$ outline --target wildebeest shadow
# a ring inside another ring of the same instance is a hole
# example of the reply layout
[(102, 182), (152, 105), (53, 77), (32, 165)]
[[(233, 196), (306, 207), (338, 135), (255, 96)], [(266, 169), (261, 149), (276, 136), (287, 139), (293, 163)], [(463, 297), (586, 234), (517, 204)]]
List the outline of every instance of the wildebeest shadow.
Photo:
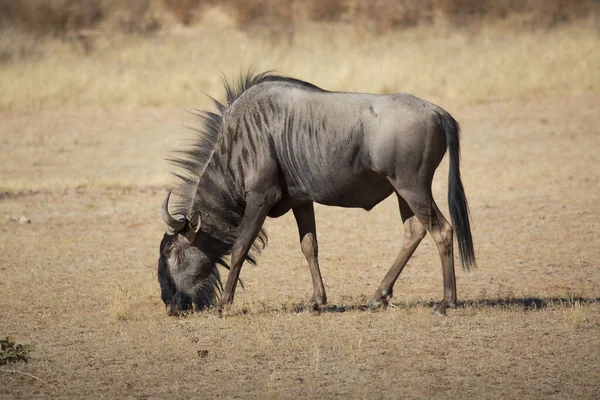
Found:
[(459, 302), (458, 307), (461, 308), (476, 307), (499, 308), (519, 308), (526, 311), (531, 310), (535, 310), (551, 308), (559, 308), (572, 307), (578, 304), (581, 305), (600, 303), (600, 297), (591, 297), (571, 296), (569, 297), (527, 297), (487, 299), (469, 300)]
[[(487, 298), (459, 301), (456, 308), (459, 309), (478, 308), (518, 309), (526, 311), (560, 308), (567, 308), (572, 307), (577, 304), (584, 305), (600, 303), (600, 297), (588, 297), (575, 296), (571, 297), (519, 297), (497, 298)], [(323, 306), (318, 311), (314, 311), (309, 307), (302, 305), (298, 305), (292, 308), (282, 306), (281, 311), (289, 311), (297, 313), (309, 312), (322, 313), (342, 313), (352, 311), (372, 311), (370, 304), (361, 304), (339, 305), (332, 304)], [(433, 308), (437, 303), (433, 300), (417, 300), (405, 302), (401, 301), (389, 303), (388, 309), (402, 309)]]
[[(340, 305), (336, 304), (330, 304), (322, 306), (318, 310), (314, 310), (306, 304), (295, 304), (285, 303), (278, 305), (264, 303), (227, 310), (222, 313), (215, 308), (199, 312), (206, 317), (215, 316), (220, 318), (247, 315), (284, 314), (301, 314), (306, 313), (318, 315), (323, 314), (337, 314), (349, 312), (386, 312), (396, 310), (427, 309), (431, 310), (436, 306), (437, 301), (431, 300), (392, 301), (385, 311), (381, 308), (373, 310), (370, 304), (363, 299), (353, 303)], [(600, 304), (600, 297), (571, 296), (567, 297), (531, 297), (484, 298), (463, 300), (458, 302), (456, 309), (461, 310), (471, 309), (475, 310), (496, 309), (531, 311), (550, 309), (562, 309), (594, 304)], [(180, 318), (186, 318), (198, 313), (194, 312), (187, 312), (176, 315)]]

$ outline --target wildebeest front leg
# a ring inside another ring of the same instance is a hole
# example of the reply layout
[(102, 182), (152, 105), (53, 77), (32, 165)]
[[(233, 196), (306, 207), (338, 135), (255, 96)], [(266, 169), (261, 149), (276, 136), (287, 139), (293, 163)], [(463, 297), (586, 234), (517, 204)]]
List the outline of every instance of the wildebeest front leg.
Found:
[(318, 247), (313, 203), (309, 203), (293, 208), (293, 211), (298, 227), (300, 239), (301, 249), (308, 263), (310, 269), (313, 285), (313, 295), (310, 300), (310, 304), (313, 309), (317, 311), (320, 306), (325, 304), (327, 300), (318, 262)]
[(235, 292), (241, 269), (246, 256), (258, 234), (265, 220), (269, 210), (279, 199), (279, 194), (274, 190), (260, 193), (254, 192), (248, 193), (246, 199), (246, 207), (238, 235), (232, 248), (231, 256), (230, 271), (218, 307), (220, 311), (229, 303), (233, 303)]

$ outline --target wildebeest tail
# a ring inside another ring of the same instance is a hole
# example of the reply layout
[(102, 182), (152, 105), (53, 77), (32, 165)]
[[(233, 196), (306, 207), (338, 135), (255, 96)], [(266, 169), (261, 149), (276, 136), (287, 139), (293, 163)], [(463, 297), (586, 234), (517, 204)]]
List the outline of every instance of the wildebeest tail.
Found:
[(447, 149), (449, 154), (448, 200), (451, 219), (457, 239), (460, 259), (464, 269), (469, 270), (476, 267), (476, 262), (470, 225), (469, 216), (469, 208), (460, 173), (460, 128), (458, 122), (450, 115), (446, 112), (440, 112), (442, 127), (445, 133)]

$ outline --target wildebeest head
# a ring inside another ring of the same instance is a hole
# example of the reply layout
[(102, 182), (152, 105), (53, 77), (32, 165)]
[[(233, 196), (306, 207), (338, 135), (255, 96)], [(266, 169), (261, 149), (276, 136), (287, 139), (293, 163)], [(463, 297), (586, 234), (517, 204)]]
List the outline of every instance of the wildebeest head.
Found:
[(161, 297), (170, 315), (178, 315), (181, 311), (201, 310), (210, 306), (215, 300), (221, 288), (220, 276), (216, 265), (199, 247), (199, 240), (200, 216), (196, 215), (191, 220), (184, 216), (174, 217), (168, 212), (168, 204), (171, 192), (169, 192), (162, 205), (161, 214), (164, 221), (167, 225), (167, 230), (160, 244), (160, 255), (158, 263), (158, 278), (161, 289)]

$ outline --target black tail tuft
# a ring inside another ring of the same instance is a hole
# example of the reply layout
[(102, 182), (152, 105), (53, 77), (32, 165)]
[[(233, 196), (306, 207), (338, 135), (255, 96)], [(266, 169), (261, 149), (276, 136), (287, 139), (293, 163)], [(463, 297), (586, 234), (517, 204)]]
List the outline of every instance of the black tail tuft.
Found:
[(449, 206), (451, 219), (457, 239), (460, 259), (464, 269), (469, 270), (476, 267), (476, 262), (470, 225), (468, 204), (461, 178), (459, 165), (460, 161), (460, 128), (458, 122), (446, 112), (441, 112), (440, 115), (443, 129), (446, 136), (446, 142), (449, 154), (448, 202)]

